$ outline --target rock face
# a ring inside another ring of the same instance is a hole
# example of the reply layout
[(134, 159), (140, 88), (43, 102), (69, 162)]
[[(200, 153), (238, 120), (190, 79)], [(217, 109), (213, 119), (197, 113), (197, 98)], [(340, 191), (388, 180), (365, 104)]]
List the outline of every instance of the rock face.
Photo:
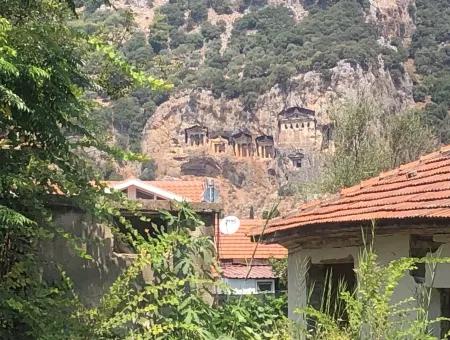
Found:
[(397, 37), (403, 40), (403, 41), (407, 46), (411, 41), (412, 33), (413, 35), (415, 28), (413, 20), (410, 13), (415, 6), (415, 0), (370, 0), (370, 14), (369, 19), (375, 22), (382, 29), (381, 33), (384, 38), (388, 40)]
[[(333, 149), (332, 133), (329, 129), (329, 116), (336, 104), (348, 97), (353, 97), (362, 92), (371, 96), (384, 105), (382, 109), (388, 112), (396, 112), (412, 104), (412, 83), (407, 76), (394, 80), (383, 68), (364, 70), (359, 66), (342, 60), (329, 74), (327, 78), (316, 72), (310, 72), (293, 77), (287, 89), (283, 90), (276, 86), (259, 98), (253, 112), (245, 111), (238, 100), (215, 99), (208, 91), (175, 92), (169, 100), (161, 105), (147, 123), (142, 144), (144, 153), (150, 155), (158, 164), (158, 177), (174, 177), (207, 176), (215, 178), (219, 184), (226, 212), (245, 217), (252, 205), (257, 215), (268, 209), (279, 200), (278, 192), (291, 179), (301, 182), (313, 180), (320, 172), (321, 158)], [(278, 208), (284, 210), (297, 202), (295, 197), (283, 198), (283, 205)]]

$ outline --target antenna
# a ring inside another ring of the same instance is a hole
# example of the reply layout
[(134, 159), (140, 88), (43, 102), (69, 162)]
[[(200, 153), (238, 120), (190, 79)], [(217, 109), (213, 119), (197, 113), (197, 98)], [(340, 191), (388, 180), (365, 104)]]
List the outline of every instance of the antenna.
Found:
[(207, 180), (206, 178), (206, 188), (203, 194), (203, 198), (205, 202), (212, 203), (218, 202), (219, 200), (219, 192), (218, 188), (214, 185), (214, 180), (208, 178)]
[(235, 216), (226, 216), (225, 218), (221, 220), (219, 225), (219, 229), (222, 234), (229, 235), (234, 233), (239, 229), (240, 225), (240, 220)]

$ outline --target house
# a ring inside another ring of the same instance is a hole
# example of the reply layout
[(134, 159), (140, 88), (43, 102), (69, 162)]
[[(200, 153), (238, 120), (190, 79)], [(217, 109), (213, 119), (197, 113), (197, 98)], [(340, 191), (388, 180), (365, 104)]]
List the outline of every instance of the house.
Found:
[(252, 242), (248, 235), (250, 231), (265, 224), (265, 220), (257, 219), (241, 219), (239, 228), (235, 233), (229, 234), (224, 234), (220, 232), (219, 228), (216, 228), (215, 239), (217, 250), (217, 254), (222, 270), (222, 278), (233, 290), (233, 294), (254, 294), (267, 292), (274, 293), (278, 290), (278, 279), (269, 262), (270, 258), (279, 259), (287, 258), (287, 251), (284, 247), (274, 244), (257, 244)]
[(121, 191), (127, 194), (128, 198), (133, 199), (170, 201), (171, 200), (180, 202), (184, 201), (192, 203), (206, 202), (205, 193), (208, 187), (215, 184), (206, 180), (193, 180), (187, 181), (177, 180), (155, 181), (145, 181), (135, 178), (131, 178), (123, 181), (109, 181), (105, 183), (112, 189)]
[[(64, 200), (56, 200), (50, 204), (53, 211), (55, 224), (79, 238), (84, 243), (79, 246), (92, 257), (92, 261), (87, 261), (74, 252), (66, 239), (60, 238), (53, 241), (44, 247), (43, 256), (47, 258), (50, 264), (56, 257), (64, 266), (64, 270), (73, 280), (74, 288), (82, 301), (88, 305), (95, 305), (115, 280), (135, 259), (135, 254), (126, 243), (117, 238), (109, 226), (99, 222), (86, 211), (64, 203)], [(142, 206), (141, 211), (143, 215), (150, 218), (152, 222), (159, 226), (165, 222), (161, 215), (161, 209), (176, 214), (179, 209), (179, 202), (187, 201), (205, 225), (196, 229), (195, 234), (209, 235), (213, 239), (215, 227), (218, 222), (222, 207), (218, 200), (218, 191), (213, 182), (208, 179), (203, 180), (143, 181), (134, 178), (121, 181), (104, 182), (109, 188), (125, 192), (130, 199), (138, 199)], [(149, 224), (134, 216), (125, 210), (121, 213), (130, 220), (135, 228), (146, 236), (155, 232), (149, 229)], [(51, 281), (58, 277), (58, 273), (49, 268), (44, 275)], [(152, 280), (152, 275), (149, 271), (143, 270), (143, 279), (148, 282)]]
[[(438, 151), (422, 157), (418, 160), (364, 181), (357, 185), (342, 190), (334, 197), (305, 204), (296, 211), (280, 218), (272, 220), (261, 240), (268, 244), (280, 244), (288, 248), (288, 297), (290, 318), (299, 320), (301, 318), (293, 312), (298, 307), (305, 306), (309, 294), (313, 305), (318, 303), (327, 270), (333, 270), (333, 275), (345, 280), (350, 286), (355, 284), (354, 268), (363, 243), (361, 227), (371, 229), (372, 220), (376, 222), (374, 245), (380, 264), (386, 264), (393, 260), (403, 257), (423, 257), (429, 252), (442, 257), (450, 255), (450, 145)], [(431, 318), (450, 315), (450, 264), (440, 264), (436, 267), (433, 281), (430, 269), (420, 265), (418, 269), (406, 274), (393, 294), (392, 303), (398, 302), (412, 296), (420, 284), (432, 288), (431, 303), (429, 312)], [(434, 327), (433, 332), (437, 337), (448, 330), (446, 323)]]
[[(155, 222), (158, 226), (164, 222), (160, 219), (160, 211), (163, 210), (174, 212), (178, 210), (177, 205), (182, 202), (187, 202), (200, 218), (204, 222), (205, 226), (197, 229), (199, 233), (213, 237), (215, 228), (218, 221), (222, 206), (218, 203), (219, 199), (219, 190), (212, 179), (196, 180), (172, 180), (144, 181), (135, 178), (131, 178), (123, 181), (112, 181), (106, 182), (109, 188), (126, 193), (129, 199), (138, 199), (142, 206), (141, 210)], [(137, 220), (133, 222), (133, 226), (139, 230), (145, 230), (145, 224)]]

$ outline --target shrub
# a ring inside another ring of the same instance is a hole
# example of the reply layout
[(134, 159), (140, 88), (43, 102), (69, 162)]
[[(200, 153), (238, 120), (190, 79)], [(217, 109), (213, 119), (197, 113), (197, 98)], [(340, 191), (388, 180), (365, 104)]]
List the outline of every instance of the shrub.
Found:
[(156, 179), (156, 175), (157, 165), (155, 161), (154, 160), (150, 160), (143, 163), (142, 162), (141, 169), (141, 174), (138, 178), (145, 181), (151, 181)]
[[(432, 324), (440, 320), (431, 320), (428, 316), (428, 310), (431, 298), (431, 288), (421, 287), (416, 295), (395, 303), (391, 302), (391, 298), (401, 279), (412, 270), (416, 269), (418, 263), (429, 263), (431, 270), (436, 263), (448, 263), (450, 258), (402, 258), (392, 261), (384, 266), (378, 264), (376, 255), (373, 250), (372, 245), (368, 245), (362, 252), (357, 262), (356, 277), (358, 283), (353, 291), (341, 283), (337, 288), (337, 292), (332, 289), (327, 289), (323, 296), (321, 307), (317, 308), (310, 306), (298, 309), (297, 312), (306, 318), (312, 328), (307, 330), (303, 327), (302, 333), (313, 339), (340, 339), (344, 340), (357, 339), (435, 339), (429, 334)], [(332, 287), (332, 273), (329, 274), (325, 287)]]

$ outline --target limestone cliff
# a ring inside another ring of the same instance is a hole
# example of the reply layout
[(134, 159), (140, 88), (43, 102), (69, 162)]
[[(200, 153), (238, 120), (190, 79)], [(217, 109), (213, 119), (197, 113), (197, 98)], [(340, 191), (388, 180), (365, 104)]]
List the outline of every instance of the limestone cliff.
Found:
[[(277, 203), (287, 183), (294, 181), (301, 183), (311, 181), (319, 175), (323, 158), (333, 150), (332, 133), (329, 116), (338, 102), (362, 92), (382, 103), (384, 111), (394, 113), (414, 104), (412, 93), (413, 84), (407, 72), (391, 74), (380, 55), (377, 65), (372, 64), (361, 66), (353, 60), (342, 60), (326, 72), (322, 70), (298, 73), (290, 77), (284, 86), (276, 85), (258, 96), (252, 109), (246, 109), (241, 100), (218, 96), (201, 87), (175, 89), (167, 100), (161, 104), (147, 122), (143, 131), (142, 146), (143, 153), (153, 158), (157, 166), (156, 177), (190, 178), (194, 176), (206, 176), (214, 178), (220, 189), (226, 212), (245, 217), (252, 206), (257, 216)], [(396, 38), (400, 39), (405, 45), (409, 44), (415, 28), (411, 14), (415, 0), (369, 0), (365, 20), (374, 24), (380, 32), (379, 44), (389, 49), (397, 49)], [(212, 8), (208, 8), (206, 21), (214, 25), (222, 25), (223, 29), (220, 34), (220, 54), (224, 53), (230, 43), (234, 23), (245, 15), (249, 10), (237, 10), (238, 6), (246, 1), (231, 0), (231, 10), (218, 13)], [(137, 24), (147, 35), (157, 9), (166, 4), (167, 0), (154, 0), (149, 7), (146, 0), (117, 1), (118, 8), (129, 8), (134, 12)], [(296, 23), (309, 15), (307, 10), (312, 3), (321, 2), (309, 0), (270, 0), (256, 2), (287, 7), (292, 11)], [(290, 196), (284, 199), (279, 211), (292, 207), (301, 197)], [(295, 108), (308, 110), (295, 113)], [(204, 57), (205, 52), (203, 48), (198, 52)], [(244, 142), (245, 138), (250, 138), (248, 143)]]
[[(209, 176), (217, 179), (226, 208), (226, 212), (245, 216), (253, 205), (256, 213), (260, 214), (277, 202), (279, 189), (291, 179), (306, 181), (314, 179), (320, 170), (321, 157), (332, 149), (323, 145), (324, 131), (318, 127), (329, 124), (328, 116), (336, 102), (362, 91), (371, 95), (384, 105), (385, 111), (396, 112), (412, 104), (412, 83), (406, 75), (398, 85), (394, 82), (389, 73), (381, 69), (364, 71), (361, 67), (342, 61), (332, 70), (330, 78), (326, 80), (319, 72), (310, 72), (292, 77), (288, 90), (283, 90), (276, 86), (259, 98), (254, 111), (250, 112), (244, 110), (241, 103), (237, 100), (216, 99), (207, 91), (185, 91), (173, 94), (170, 99), (159, 107), (145, 127), (143, 141), (143, 152), (155, 159), (158, 167), (158, 176), (180, 177), (187, 178), (192, 175)], [(292, 151), (301, 150), (306, 160), (299, 168), (292, 165), (293, 160), (279, 152), (272, 158), (263, 158), (255, 154), (250, 157), (238, 157), (232, 147), (227, 143), (227, 152), (217, 153), (209, 139), (222, 134), (229, 136), (240, 131), (247, 131), (255, 139), (260, 136), (270, 136), (274, 138), (275, 150), (292, 143)], [(295, 145), (298, 138), (294, 137), (290, 143), (289, 138), (281, 145), (282, 129), (279, 125), (281, 111), (291, 107), (304, 107), (315, 111), (316, 128), (303, 145)], [(197, 125), (204, 127), (208, 130), (208, 140), (202, 145), (192, 147), (186, 139), (185, 130)], [(288, 208), (302, 197), (283, 199), (282, 210)]]

